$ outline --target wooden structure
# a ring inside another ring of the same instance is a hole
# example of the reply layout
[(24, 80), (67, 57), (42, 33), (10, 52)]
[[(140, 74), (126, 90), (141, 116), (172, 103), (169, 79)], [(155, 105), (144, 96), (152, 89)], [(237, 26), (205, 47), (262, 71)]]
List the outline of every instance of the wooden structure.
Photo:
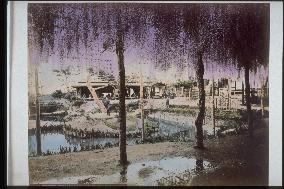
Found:
[(91, 85), (90, 80), (90, 76), (88, 76), (87, 81), (87, 87), (92, 95), (94, 100), (99, 107), (102, 112), (106, 113), (107, 111), (107, 110), (103, 103), (98, 97), (96, 91), (97, 90), (99, 89), (97, 88), (93, 88)]

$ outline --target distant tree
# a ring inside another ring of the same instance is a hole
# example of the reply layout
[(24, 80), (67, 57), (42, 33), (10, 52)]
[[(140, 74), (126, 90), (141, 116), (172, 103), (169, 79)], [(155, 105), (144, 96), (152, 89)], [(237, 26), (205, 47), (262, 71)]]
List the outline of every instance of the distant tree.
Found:
[(88, 68), (88, 72), (92, 77), (94, 74), (94, 69), (91, 67)]
[(56, 73), (57, 78), (58, 76), (59, 82), (60, 80), (63, 84), (64, 85), (65, 85), (67, 92), (70, 92), (70, 88), (69, 83), (70, 85), (71, 72), (70, 67), (66, 67), (68, 68), (56, 69), (54, 69), (53, 72)]
[(191, 88), (196, 84), (196, 82), (191, 80), (187, 81), (182, 81), (178, 80), (178, 81), (175, 85), (179, 87), (184, 86), (182, 87)]
[(195, 122), (195, 125), (197, 129), (197, 143), (196, 147), (200, 149), (204, 148), (203, 139), (203, 131), (202, 127), (205, 114), (205, 104), (204, 75), (204, 60), (210, 60), (206, 62), (213, 63), (224, 63), (228, 58), (227, 53), (226, 55), (227, 50), (224, 44), (225, 43), (224, 34), (223, 36), (225, 22), (223, 22), (222, 16), (224, 16), (222, 13), (222, 5), (206, 4), (187, 4), (184, 8), (183, 16), (184, 18), (184, 28), (187, 36), (189, 40), (190, 46), (188, 50), (189, 55), (193, 58), (193, 63), (195, 67), (197, 81), (197, 85), (199, 90), (199, 104), (198, 102), (199, 112)]
[[(153, 12), (153, 24), (156, 30), (155, 48), (155, 52), (157, 56), (156, 63), (162, 69), (167, 69), (171, 67), (171, 64), (175, 63), (177, 58), (185, 55), (186, 53), (191, 58), (196, 72), (197, 84), (199, 91), (199, 112), (195, 122), (197, 130), (197, 147), (201, 149), (204, 148), (203, 141), (203, 131), (202, 126), (205, 115), (205, 100), (204, 81), (203, 77), (204, 73), (204, 60), (212, 59), (222, 61), (226, 58), (222, 53), (222, 40), (217, 37), (221, 32), (221, 27), (218, 23), (218, 15), (216, 14), (217, 8), (209, 4), (159, 4), (157, 5), (151, 5)], [(181, 64), (176, 63), (179, 67), (183, 68)]]
[(56, 91), (52, 93), (52, 97), (61, 99), (64, 95), (63, 94), (61, 90), (56, 90)]
[(37, 155), (42, 155), (41, 146), (41, 138), (40, 115), (40, 106), (38, 97), (39, 97), (38, 75), (38, 71), (39, 63), (44, 61), (44, 57), (47, 57), (49, 51), (53, 49), (54, 45), (54, 36), (49, 34), (53, 32), (55, 17), (56, 17), (51, 7), (47, 7), (47, 10), (43, 12), (43, 8), (34, 4), (29, 4), (28, 9), (28, 51), (29, 69), (29, 73), (35, 72), (35, 82), (36, 118), (36, 131), (37, 151)]

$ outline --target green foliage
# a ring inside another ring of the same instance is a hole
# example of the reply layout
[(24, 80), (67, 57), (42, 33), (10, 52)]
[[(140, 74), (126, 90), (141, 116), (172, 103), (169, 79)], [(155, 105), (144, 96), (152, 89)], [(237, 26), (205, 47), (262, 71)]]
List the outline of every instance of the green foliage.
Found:
[(117, 130), (119, 127), (118, 123), (116, 122), (118, 121), (113, 121), (113, 119), (108, 119), (104, 121), (104, 122), (106, 126), (112, 128), (110, 129), (114, 129)]
[(177, 87), (179, 87), (192, 88), (192, 87), (197, 85), (196, 81), (191, 80), (183, 81), (182, 81), (179, 79), (175, 85)]
[(56, 111), (62, 109), (63, 106), (59, 103), (54, 101), (52, 101), (46, 104), (42, 104), (40, 108), (41, 112), (44, 113), (51, 113)]
[(75, 92), (68, 92), (64, 95), (63, 99), (64, 98), (70, 101), (78, 99), (77, 98)]
[(136, 117), (134, 116), (127, 116), (126, 119), (127, 127), (127, 131), (135, 131), (136, 129)]
[(145, 132), (146, 136), (151, 136), (151, 134), (153, 134), (156, 129), (156, 132), (159, 127), (157, 123), (158, 122), (149, 121), (151, 120), (146, 119), (145, 122), (145, 126), (144, 124), (145, 128)]
[(97, 108), (94, 108), (91, 112), (92, 114), (101, 113), (101, 110)]
[(197, 114), (197, 109), (195, 108), (191, 108), (187, 106), (174, 106), (170, 105), (170, 108), (166, 109), (160, 109), (160, 108), (152, 110), (152, 112), (163, 112), (174, 113), (183, 115), (192, 116), (196, 116)]
[[(134, 116), (128, 116), (127, 115), (126, 120), (127, 128), (126, 126), (127, 131), (135, 131), (136, 129), (136, 117)], [(109, 119), (105, 119), (104, 122), (106, 125), (107, 126), (113, 129), (117, 130), (119, 128), (119, 124), (117, 120), (118, 119), (111, 118)]]
[(80, 109), (80, 111), (78, 111), (82, 114), (80, 115), (83, 115), (85, 114), (85, 110), (84, 109)]
[(230, 120), (235, 119), (240, 120), (242, 119), (244, 115), (244, 111), (242, 110), (226, 110), (216, 109), (215, 112), (215, 118), (217, 119), (226, 120)]

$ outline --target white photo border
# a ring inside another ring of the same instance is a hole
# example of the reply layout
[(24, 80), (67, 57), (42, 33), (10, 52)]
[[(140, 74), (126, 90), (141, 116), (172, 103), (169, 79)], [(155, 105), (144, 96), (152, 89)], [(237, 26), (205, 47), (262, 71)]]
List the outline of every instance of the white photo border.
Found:
[[(8, 91), (7, 98), (7, 168), (7, 185), (29, 185), (28, 154), (28, 81), (27, 48), (27, 7), (28, 3), (82, 3), (79, 1), (46, 1), (42, 2), (38, 1), (9, 1), (7, 9), (7, 32), (8, 36), (7, 41), (7, 55), (8, 59), (7, 70), (7, 87)], [(270, 3), (270, 33), (269, 88), (269, 186), (277, 186), (282, 185), (282, 76), (283, 36), (283, 2), (260, 1), (255, 3)], [(204, 2), (200, 1), (188, 1), (188, 3), (247, 3), (246, 1), (208, 1)], [(161, 1), (156, 1), (155, 3), (187, 3), (186, 1)], [(134, 3), (130, 1), (122, 1), (126, 2)], [(153, 1), (148, 2), (153, 3)]]

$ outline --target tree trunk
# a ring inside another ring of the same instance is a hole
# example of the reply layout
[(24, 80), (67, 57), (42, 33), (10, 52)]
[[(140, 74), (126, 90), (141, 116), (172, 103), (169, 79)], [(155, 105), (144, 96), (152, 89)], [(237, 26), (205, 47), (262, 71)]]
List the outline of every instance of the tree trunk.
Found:
[(119, 118), (118, 116), (120, 128), (119, 131), (119, 137), (120, 157), (120, 163), (121, 165), (125, 165), (127, 164), (126, 143), (126, 113), (125, 98), (126, 92), (125, 81), (125, 77), (124, 56), (124, 40), (122, 26), (121, 19), (119, 15), (118, 14), (117, 29), (116, 52), (118, 60), (119, 74)]
[(197, 130), (196, 137), (197, 141), (196, 142), (196, 148), (202, 149), (203, 147), (204, 149), (203, 138), (203, 127), (202, 129), (203, 122), (205, 115), (205, 98), (204, 81), (203, 77), (204, 73), (204, 65), (202, 59), (202, 53), (200, 52), (198, 52), (197, 57), (197, 63), (196, 72), (197, 80), (199, 95), (199, 101), (198, 106), (199, 110), (198, 115), (195, 121), (195, 125)]
[(40, 120), (40, 109), (39, 98), (39, 94), (38, 77), (38, 72), (37, 65), (35, 65), (35, 86), (36, 96), (35, 94), (36, 98), (36, 133), (37, 149), (37, 154), (38, 156), (42, 155), (41, 144), (41, 137)]
[(248, 123), (249, 135), (252, 136), (253, 136), (253, 130), (251, 120), (251, 104), (250, 91), (249, 74), (249, 66), (246, 66), (245, 69), (245, 95), (246, 99), (247, 115)]

